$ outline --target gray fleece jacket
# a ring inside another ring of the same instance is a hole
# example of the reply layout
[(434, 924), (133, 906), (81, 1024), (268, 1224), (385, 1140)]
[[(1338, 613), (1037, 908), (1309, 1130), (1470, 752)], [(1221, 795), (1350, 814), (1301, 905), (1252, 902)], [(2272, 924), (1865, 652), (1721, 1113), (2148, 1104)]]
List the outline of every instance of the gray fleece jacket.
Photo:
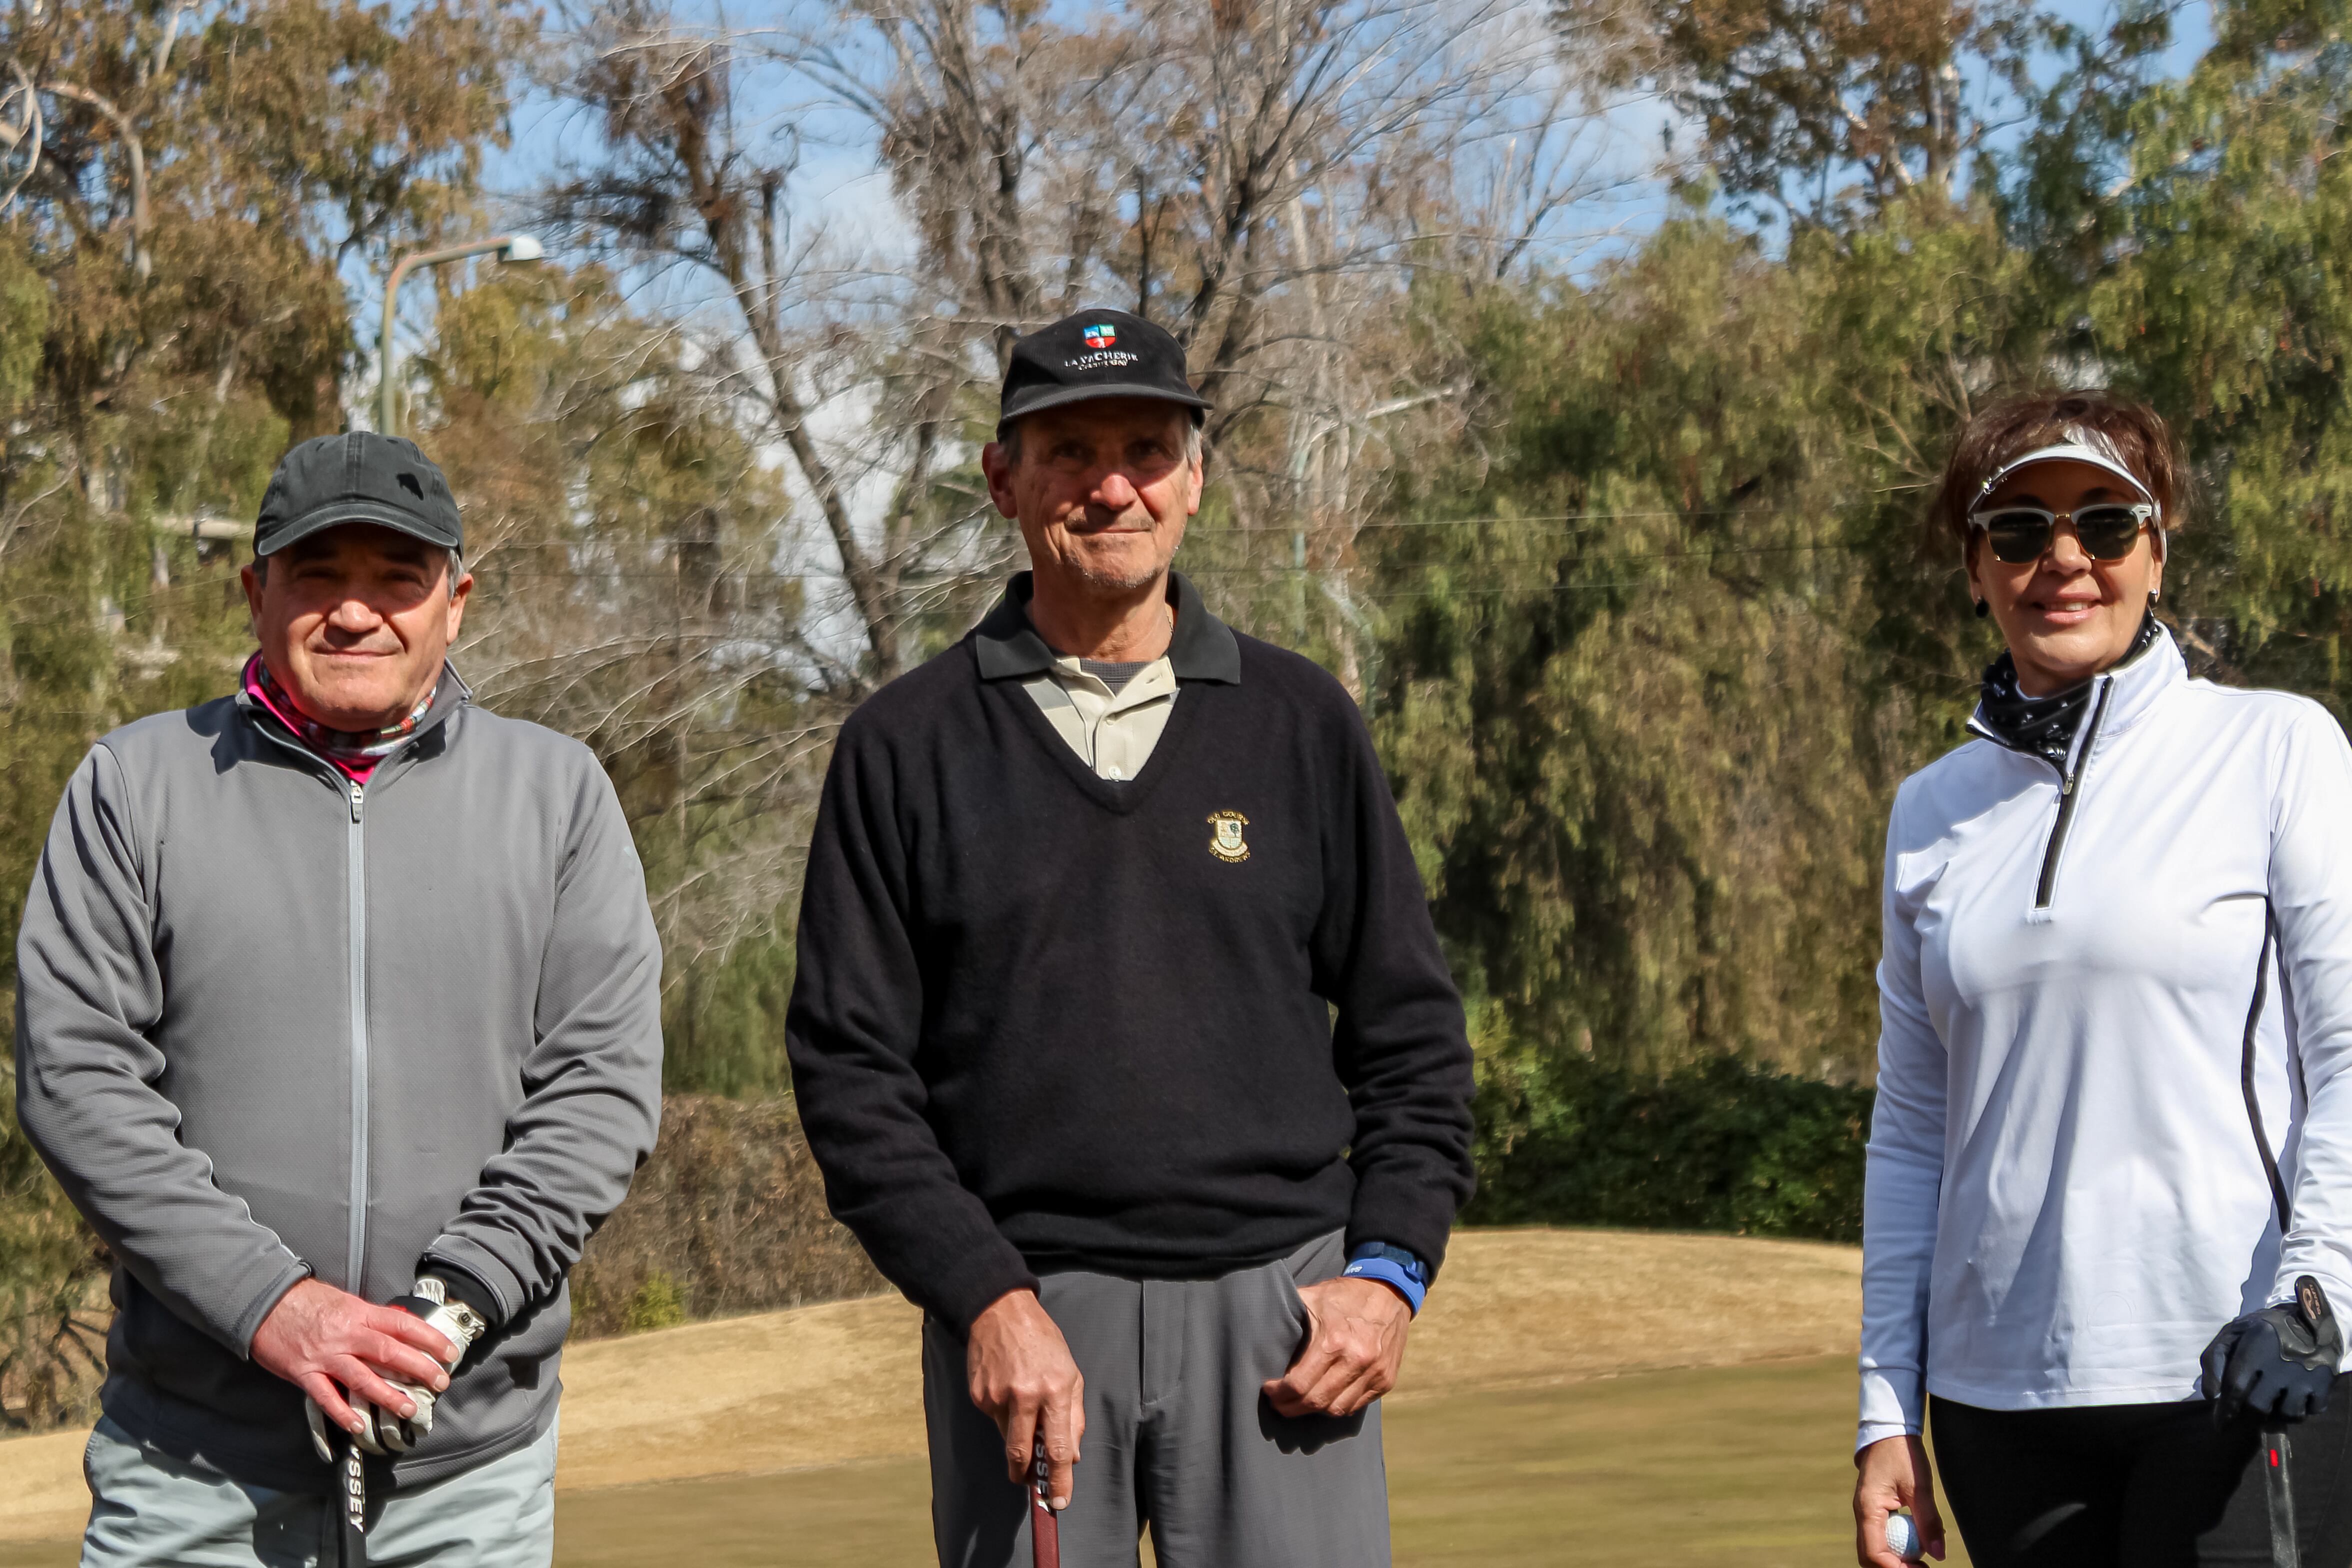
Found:
[(380, 1302), (408, 1289), (422, 1257), (452, 1263), (490, 1288), (505, 1320), (459, 1369), (427, 1440), (378, 1479), (415, 1487), (516, 1450), (544, 1432), (556, 1415), (558, 1358), (571, 1316), (566, 1274), (653, 1146), (660, 1104), (659, 953), (639, 862), (612, 786), (586, 747), (551, 731), (474, 709), (453, 674), (418, 733), (359, 786), (308, 752), (244, 695), (147, 718), (101, 739), (71, 777), (34, 878), (19, 941), (16, 1042), (21, 1126), (115, 1257), (105, 1410), (132, 1434), (259, 1485), (326, 1492), (332, 1475), (311, 1451), (299, 1391), (249, 1361), (252, 1334), (286, 1290), (309, 1275)]

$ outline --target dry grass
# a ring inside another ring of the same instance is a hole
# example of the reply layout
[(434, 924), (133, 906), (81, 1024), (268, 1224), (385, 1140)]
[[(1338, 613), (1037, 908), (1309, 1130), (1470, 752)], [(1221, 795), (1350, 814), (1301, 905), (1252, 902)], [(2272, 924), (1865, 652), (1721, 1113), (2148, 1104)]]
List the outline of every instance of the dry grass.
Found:
[(1636, 1371), (1717, 1365), (1854, 1352), (1858, 1344), (1860, 1250), (1837, 1245), (1704, 1236), (1525, 1227), (1458, 1232), (1445, 1269), (1412, 1336), (1397, 1403), (1435, 1394), (1553, 1384)]
[[(1464, 1232), (1415, 1335), (1392, 1417), (1401, 1442), (1424, 1403), (1442, 1426), (1465, 1395), (1536, 1390), (1632, 1373), (1850, 1353), (1854, 1346), (1860, 1254), (1845, 1247), (1721, 1237), (1530, 1228)], [(643, 1483), (719, 1480), (832, 1467), (812, 1494), (849, 1500), (897, 1475), (919, 1473), (922, 1441), (916, 1312), (894, 1296), (808, 1307), (576, 1345), (565, 1356), (565, 1436), (559, 1485), (571, 1499), (566, 1518), (611, 1510), (588, 1500), (606, 1491), (622, 1512)], [(77, 1533), (86, 1501), (79, 1473), (81, 1433), (0, 1442), (0, 1542), (57, 1539)]]

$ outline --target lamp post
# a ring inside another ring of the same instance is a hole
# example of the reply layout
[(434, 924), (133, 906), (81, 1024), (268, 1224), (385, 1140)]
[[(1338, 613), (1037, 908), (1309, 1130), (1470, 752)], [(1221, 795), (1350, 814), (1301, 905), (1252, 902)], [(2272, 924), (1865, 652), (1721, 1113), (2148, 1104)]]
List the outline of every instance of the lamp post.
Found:
[(380, 342), (380, 386), (379, 433), (387, 436), (398, 435), (396, 360), (394, 330), (396, 298), (402, 283), (412, 271), (492, 252), (502, 264), (538, 261), (544, 256), (541, 242), (532, 236), (518, 234), (502, 236), (464, 245), (400, 257), (392, 269), (384, 290)]

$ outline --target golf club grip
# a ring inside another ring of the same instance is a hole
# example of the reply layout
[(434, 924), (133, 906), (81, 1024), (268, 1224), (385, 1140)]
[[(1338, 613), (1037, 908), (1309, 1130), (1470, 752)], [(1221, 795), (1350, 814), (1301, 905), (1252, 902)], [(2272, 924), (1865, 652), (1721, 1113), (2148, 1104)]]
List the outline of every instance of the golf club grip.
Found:
[(1046, 1451), (1045, 1435), (1042, 1422), (1034, 1438), (1033, 1458), (1029, 1484), (1034, 1568), (1060, 1568), (1058, 1518), (1049, 1504), (1050, 1463)]
[(1060, 1568), (1057, 1517), (1047, 1502), (1042, 1485), (1032, 1485), (1033, 1568)]
[(2286, 1432), (2281, 1428), (2267, 1428), (2263, 1432), (2260, 1459), (2264, 1471), (2273, 1568), (2301, 1568), (2294, 1513), (2290, 1468), (2292, 1447)]

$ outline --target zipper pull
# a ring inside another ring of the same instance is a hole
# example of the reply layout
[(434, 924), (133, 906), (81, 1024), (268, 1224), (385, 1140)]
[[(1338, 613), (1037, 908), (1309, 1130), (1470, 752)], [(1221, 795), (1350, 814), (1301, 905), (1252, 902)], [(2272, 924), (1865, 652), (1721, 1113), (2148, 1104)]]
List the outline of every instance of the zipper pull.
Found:
[(350, 797), (352, 823), (356, 824), (361, 823), (364, 792), (364, 785), (354, 781), (352, 786)]

